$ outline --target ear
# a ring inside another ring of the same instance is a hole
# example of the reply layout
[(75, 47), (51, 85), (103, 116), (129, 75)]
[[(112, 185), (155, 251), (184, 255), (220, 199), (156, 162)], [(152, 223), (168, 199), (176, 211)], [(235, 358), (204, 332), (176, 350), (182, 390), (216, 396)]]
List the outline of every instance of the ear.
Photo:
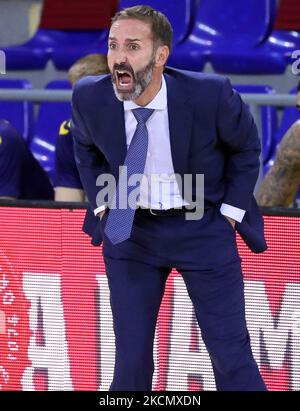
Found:
[(159, 46), (156, 52), (155, 61), (155, 66), (158, 67), (163, 67), (166, 63), (170, 53), (168, 46), (164, 45), (166, 46)]

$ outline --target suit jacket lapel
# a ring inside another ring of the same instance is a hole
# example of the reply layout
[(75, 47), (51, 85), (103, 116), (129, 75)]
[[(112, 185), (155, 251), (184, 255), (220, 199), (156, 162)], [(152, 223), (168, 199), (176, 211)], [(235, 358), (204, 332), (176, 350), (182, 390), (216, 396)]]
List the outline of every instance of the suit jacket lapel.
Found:
[(169, 126), (170, 134), (170, 141), (173, 164), (175, 173), (178, 173), (182, 175), (187, 172), (187, 164), (190, 141), (192, 132), (193, 114), (192, 107), (188, 102), (188, 96), (187, 91), (183, 84), (173, 77), (165, 73), (165, 77), (167, 85), (168, 105)]
[(119, 171), (118, 167), (123, 164), (126, 156), (127, 150), (125, 128), (124, 110), (123, 105), (120, 101), (118, 101), (112, 92), (107, 102), (101, 111), (102, 111), (101, 120), (102, 123), (101, 128), (103, 132), (103, 141), (105, 148), (106, 155), (110, 163), (112, 173), (117, 177)]

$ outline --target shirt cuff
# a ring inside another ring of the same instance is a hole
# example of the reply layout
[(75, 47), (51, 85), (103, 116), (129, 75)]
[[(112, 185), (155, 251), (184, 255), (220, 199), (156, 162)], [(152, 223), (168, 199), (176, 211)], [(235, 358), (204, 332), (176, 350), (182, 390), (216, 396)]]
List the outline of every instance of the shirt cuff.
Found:
[(106, 209), (106, 205), (103, 205), (99, 207), (94, 210), (94, 213), (96, 217), (97, 215), (97, 214), (105, 210)]
[(221, 214), (223, 215), (231, 218), (238, 222), (241, 222), (244, 216), (246, 211), (236, 207), (229, 205), (225, 203), (222, 203), (220, 210)]

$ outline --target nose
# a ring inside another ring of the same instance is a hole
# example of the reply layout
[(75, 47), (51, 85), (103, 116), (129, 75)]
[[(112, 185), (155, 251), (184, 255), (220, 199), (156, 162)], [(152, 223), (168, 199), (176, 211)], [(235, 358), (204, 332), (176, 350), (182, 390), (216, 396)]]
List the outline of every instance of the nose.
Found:
[(127, 57), (126, 53), (122, 50), (121, 50), (115, 54), (115, 63), (118, 64), (122, 64), (127, 63)]
[(124, 55), (120, 56), (115, 59), (116, 64), (121, 65), (121, 64), (125, 64), (127, 61), (127, 57)]

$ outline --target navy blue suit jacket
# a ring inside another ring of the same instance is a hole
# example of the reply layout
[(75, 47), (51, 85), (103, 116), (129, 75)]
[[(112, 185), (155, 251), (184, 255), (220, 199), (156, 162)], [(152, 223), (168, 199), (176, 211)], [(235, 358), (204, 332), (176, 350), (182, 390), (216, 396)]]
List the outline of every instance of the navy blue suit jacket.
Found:
[[(232, 88), (228, 79), (218, 75), (188, 72), (167, 68), (164, 73), (167, 85), (168, 108), (171, 150), (174, 169), (183, 179), (184, 174), (205, 174), (205, 207), (220, 207), (222, 202), (247, 211), (242, 223), (236, 223), (236, 229), (253, 252), (263, 252), (266, 248), (263, 230), (263, 218), (254, 198), (253, 193), (259, 170), (260, 143), (253, 119), (248, 109), (239, 96)], [(109, 75), (103, 78), (87, 77), (79, 81), (74, 89), (72, 104), (73, 109), (71, 129), (74, 137), (75, 156), (81, 179), (89, 201), (89, 205), (83, 230), (91, 236), (93, 245), (101, 245), (100, 219), (92, 214), (97, 207), (96, 198), (101, 187), (96, 187), (96, 178), (103, 173), (112, 173), (118, 182), (119, 167), (124, 163), (127, 149), (126, 142), (124, 113), (123, 104), (116, 99)]]

